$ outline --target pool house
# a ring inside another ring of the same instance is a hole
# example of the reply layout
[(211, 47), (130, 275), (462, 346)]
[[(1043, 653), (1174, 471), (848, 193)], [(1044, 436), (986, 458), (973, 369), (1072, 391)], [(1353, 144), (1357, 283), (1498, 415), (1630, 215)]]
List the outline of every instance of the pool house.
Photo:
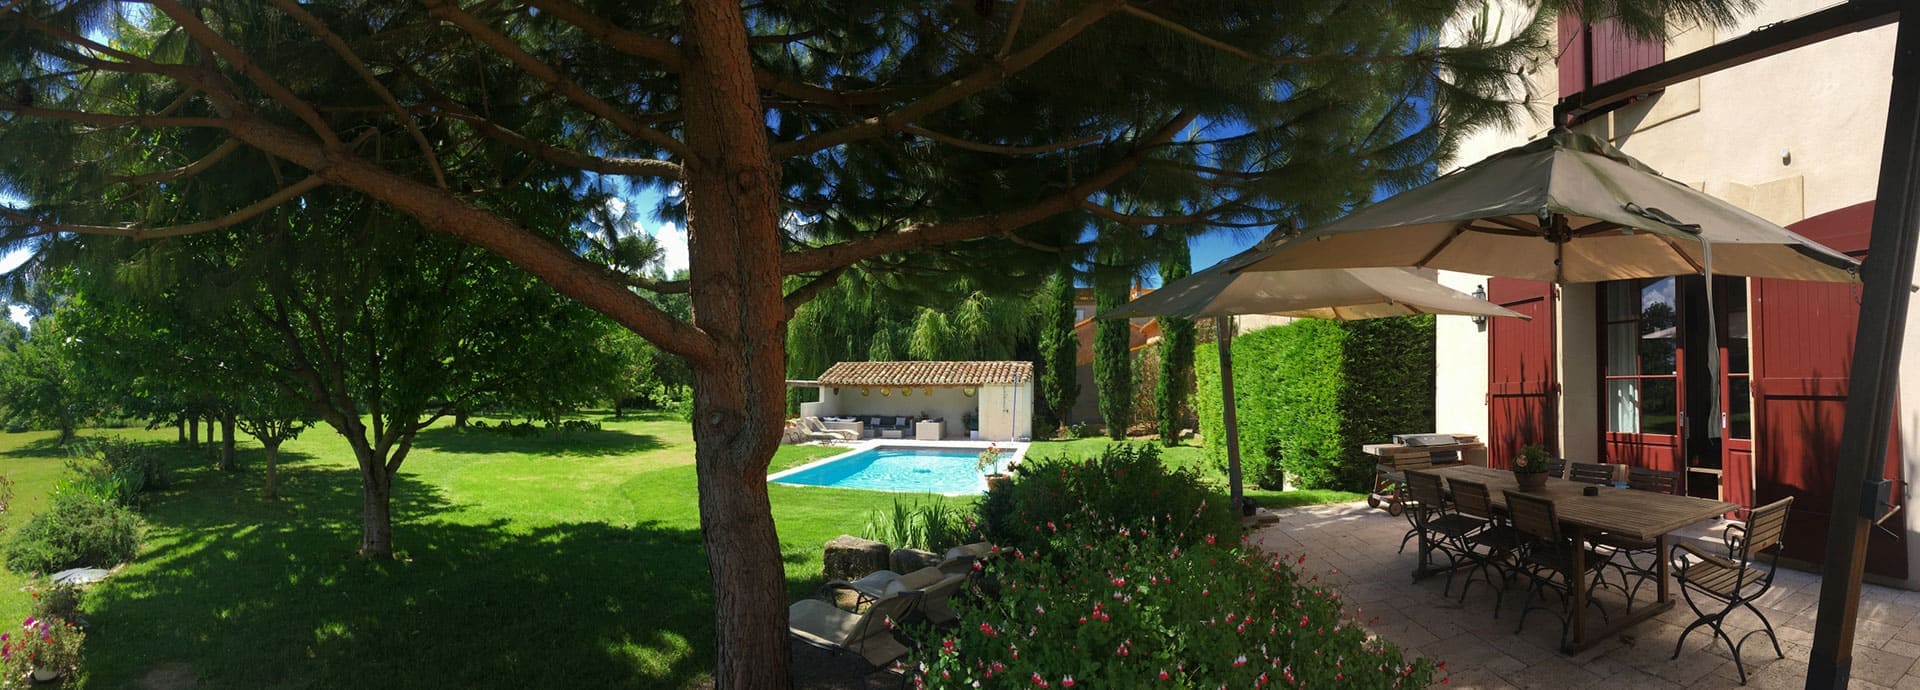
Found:
[(928, 440), (973, 439), (988, 441), (1023, 441), (1030, 438), (1036, 387), (1032, 362), (1019, 361), (882, 361), (836, 363), (813, 381), (793, 381), (789, 385), (818, 387), (818, 401), (801, 404), (800, 415), (859, 430), (864, 437)]

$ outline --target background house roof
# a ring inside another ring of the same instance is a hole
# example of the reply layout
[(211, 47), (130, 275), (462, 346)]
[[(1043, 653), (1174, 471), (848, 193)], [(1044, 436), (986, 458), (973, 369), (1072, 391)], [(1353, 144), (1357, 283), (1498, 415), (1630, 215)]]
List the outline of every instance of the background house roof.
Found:
[(877, 362), (840, 362), (829, 368), (818, 377), (819, 384), (825, 386), (948, 386), (1013, 383), (1033, 380), (1032, 362), (1018, 361), (881, 361)]

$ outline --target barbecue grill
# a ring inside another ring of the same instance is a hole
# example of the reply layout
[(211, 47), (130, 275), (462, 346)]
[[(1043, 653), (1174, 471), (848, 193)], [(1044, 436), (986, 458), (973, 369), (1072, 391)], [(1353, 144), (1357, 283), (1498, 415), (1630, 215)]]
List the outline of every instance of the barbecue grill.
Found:
[(1377, 508), (1384, 507), (1392, 515), (1399, 515), (1401, 511), (1399, 496), (1405, 469), (1462, 463), (1486, 465), (1486, 447), (1472, 434), (1421, 433), (1392, 435), (1392, 443), (1363, 445), (1363, 452), (1381, 458), (1376, 467), (1373, 490), (1368, 497), (1368, 506)]

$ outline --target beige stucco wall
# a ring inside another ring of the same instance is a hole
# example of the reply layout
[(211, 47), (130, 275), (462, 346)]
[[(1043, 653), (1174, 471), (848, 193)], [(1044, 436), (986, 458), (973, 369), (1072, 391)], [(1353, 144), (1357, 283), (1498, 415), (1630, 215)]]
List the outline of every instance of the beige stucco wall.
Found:
[[(1889, 93), (1895, 27), (1890, 25), (1837, 38), (1689, 81), (1580, 126), (1581, 131), (1606, 137), (1656, 170), (1783, 225), (1874, 199)], [(1569, 456), (1591, 455), (1598, 442), (1597, 383), (1594, 371), (1594, 303), (1590, 287), (1568, 286), (1558, 312), (1562, 394), (1561, 441)], [(1444, 427), (1485, 429), (1485, 335), (1461, 319), (1442, 319), (1438, 347), (1442, 363), (1437, 403)], [(1677, 30), (1667, 44), (1670, 58), (1752, 32), (1762, 26), (1803, 16), (1831, 5), (1831, 0), (1769, 0), (1734, 27)], [(1542, 134), (1550, 127), (1550, 104), (1557, 101), (1557, 76), (1550, 64), (1532, 80), (1541, 98), (1535, 117), (1516, 131), (1476, 131), (1462, 146), (1459, 161), (1464, 165)], [(1901, 364), (1900, 428), (1904, 439), (1920, 438), (1920, 352), (1910, 352)], [(1903, 444), (1907, 477), (1920, 477), (1920, 443)], [(1453, 273), (1441, 281), (1468, 291), (1483, 278)], [(1910, 312), (1905, 333), (1907, 342), (1920, 342), (1920, 315)], [(1910, 572), (1920, 573), (1920, 535), (1913, 536)]]
[(866, 416), (870, 415), (942, 418), (944, 422), (944, 438), (966, 438), (963, 415), (974, 413), (979, 404), (975, 397), (965, 396), (960, 388), (906, 388), (904, 396), (900, 387), (888, 389), (888, 394), (883, 396), (879, 388), (868, 389), (868, 394), (863, 397), (861, 388), (844, 388), (825, 387), (822, 392), (819, 416)]
[(1034, 385), (1030, 381), (1009, 385), (982, 386), (979, 392), (980, 431), (982, 440), (1009, 441), (1032, 438), (1032, 414), (1034, 402)]

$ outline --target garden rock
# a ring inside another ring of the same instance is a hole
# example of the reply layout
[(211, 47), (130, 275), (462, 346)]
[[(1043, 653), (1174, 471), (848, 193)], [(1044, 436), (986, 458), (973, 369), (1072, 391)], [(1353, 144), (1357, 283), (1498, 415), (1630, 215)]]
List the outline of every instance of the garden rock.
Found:
[(937, 566), (943, 558), (933, 553), (917, 549), (907, 548), (893, 550), (890, 560), (890, 569), (897, 573), (909, 573), (923, 568)]
[(50, 581), (54, 584), (66, 584), (79, 585), (88, 584), (106, 579), (111, 574), (108, 570), (97, 568), (75, 568), (54, 573), (50, 577)]
[(829, 580), (852, 580), (889, 567), (889, 550), (886, 544), (850, 535), (841, 535), (826, 543), (824, 553), (824, 577)]

